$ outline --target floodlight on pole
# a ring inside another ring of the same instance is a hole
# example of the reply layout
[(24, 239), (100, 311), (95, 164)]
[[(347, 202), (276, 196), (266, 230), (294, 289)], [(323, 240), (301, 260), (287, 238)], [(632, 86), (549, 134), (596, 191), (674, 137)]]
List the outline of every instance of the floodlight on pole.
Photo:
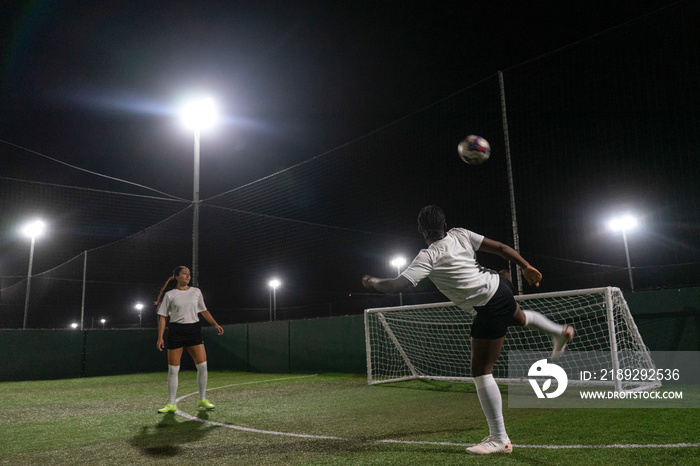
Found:
[(218, 112), (217, 107), (213, 99), (209, 97), (203, 97), (201, 98), (193, 99), (184, 105), (181, 112), (183, 123), (189, 128), (193, 130), (198, 130), (205, 129), (214, 125), (218, 118)]
[(27, 278), (27, 283), (25, 297), (25, 302), (23, 324), (23, 329), (27, 329), (29, 304), (30, 298), (31, 284), (33, 261), (35, 243), (35, 239), (43, 235), (47, 226), (42, 220), (35, 220), (28, 223), (21, 230), (23, 234), (31, 239), (28, 271)]
[(276, 279), (273, 279), (269, 281), (268, 285), (270, 289), (270, 321), (276, 320), (276, 290), (281, 284), (280, 280)]
[[(398, 256), (391, 260), (390, 265), (397, 268), (397, 277), (400, 276), (401, 272), (401, 268), (406, 264), (406, 260), (403, 256)], [(402, 296), (402, 292), (400, 292), (399, 294), (400, 302), (401, 307), (403, 304)]]
[(629, 214), (624, 215), (613, 219), (609, 222), (609, 228), (613, 231), (621, 231), (622, 233), (626, 257), (630, 285), (631, 291), (634, 291), (634, 286), (627, 238), (627, 231), (631, 230), (637, 227), (638, 225), (637, 219), (633, 216)]
[(402, 267), (406, 264), (406, 260), (404, 257), (398, 256), (390, 261), (390, 265), (397, 268), (397, 272), (399, 276), (401, 272), (401, 267)]
[(102, 328), (104, 329), (106, 321), (107, 320), (103, 318), (103, 319), (100, 320), (101, 324), (102, 324)]
[(138, 303), (133, 307), (138, 311), (139, 315), (139, 328), (142, 328), (142, 311), (144, 307), (145, 306), (141, 303)]
[(181, 113), (183, 123), (189, 128), (194, 131), (194, 161), (193, 184), (193, 223), (192, 272), (192, 286), (198, 286), (198, 262), (199, 240), (199, 215), (200, 203), (199, 199), (200, 189), (200, 131), (214, 125), (218, 117), (218, 112), (213, 99), (206, 97), (190, 101), (184, 106)]

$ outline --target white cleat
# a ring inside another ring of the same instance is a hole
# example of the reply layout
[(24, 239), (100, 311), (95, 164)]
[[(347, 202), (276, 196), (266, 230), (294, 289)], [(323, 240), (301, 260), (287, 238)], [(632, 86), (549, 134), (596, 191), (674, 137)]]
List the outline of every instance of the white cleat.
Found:
[(503, 453), (508, 454), (512, 453), (513, 447), (511, 442), (509, 439), (506, 444), (491, 436), (488, 437), (484, 438), (482, 442), (474, 446), (466, 448), (466, 451), (471, 454), (480, 455), (484, 455), (496, 453)]
[(559, 359), (564, 352), (568, 343), (573, 340), (574, 334), (574, 328), (569, 325), (564, 325), (562, 332), (560, 335), (552, 337), (553, 349), (551, 356), (551, 360), (555, 360)]

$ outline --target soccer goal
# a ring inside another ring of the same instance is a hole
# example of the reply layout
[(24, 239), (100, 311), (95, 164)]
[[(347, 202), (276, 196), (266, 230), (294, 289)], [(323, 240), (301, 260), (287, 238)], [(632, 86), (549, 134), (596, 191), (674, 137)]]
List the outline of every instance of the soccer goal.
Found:
[[(450, 302), (365, 310), (365, 325), (368, 384), (374, 384), (419, 379), (473, 382), (470, 372), (470, 329), (473, 316)], [(571, 374), (569, 383), (573, 385), (612, 385), (617, 390), (646, 390), (659, 387), (660, 383), (644, 379), (624, 382), (617, 377), (605, 377), (609, 380), (580, 380), (579, 373), (582, 358), (592, 359), (583, 363), (587, 367), (602, 367), (617, 374), (619, 370), (645, 374), (656, 368), (650, 354), (644, 343), (620, 289), (611, 287), (516, 296), (521, 308), (540, 312), (557, 323), (574, 325), (576, 337), (567, 347), (567, 351), (557, 363)], [(509, 327), (501, 354), (494, 369), (494, 377), (504, 383), (527, 383), (527, 366), (513, 370), (518, 364), (515, 354), (534, 352), (550, 355), (553, 345), (548, 334), (522, 327)]]

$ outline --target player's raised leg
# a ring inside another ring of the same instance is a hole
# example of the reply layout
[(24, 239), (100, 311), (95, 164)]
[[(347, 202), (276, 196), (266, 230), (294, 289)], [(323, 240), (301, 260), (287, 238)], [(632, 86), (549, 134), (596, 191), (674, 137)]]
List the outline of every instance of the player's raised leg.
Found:
[(568, 343), (574, 338), (574, 326), (557, 324), (540, 313), (535, 311), (522, 310), (519, 305), (513, 317), (513, 323), (538, 330), (549, 334), (552, 340), (553, 348), (551, 359), (558, 359), (564, 352)]

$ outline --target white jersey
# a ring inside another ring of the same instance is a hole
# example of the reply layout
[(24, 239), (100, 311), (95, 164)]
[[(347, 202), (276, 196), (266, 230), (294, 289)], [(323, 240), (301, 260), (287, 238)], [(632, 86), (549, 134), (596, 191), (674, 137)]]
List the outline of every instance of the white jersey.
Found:
[(454, 228), (449, 230), (444, 238), (433, 243), (426, 249), (421, 250), (414, 260), (401, 275), (405, 277), (415, 286), (423, 279), (428, 277), (444, 295), (459, 307), (469, 312), (474, 313), (473, 307), (485, 305), (497, 291), (500, 279), (498, 275), (489, 269), (482, 267), (476, 260), (476, 253), (485, 237), (462, 228)]
[(199, 322), (198, 314), (207, 310), (200, 289), (194, 287), (190, 287), (186, 290), (172, 289), (164, 294), (163, 299), (157, 311), (158, 315), (170, 317), (170, 323), (190, 324)]

